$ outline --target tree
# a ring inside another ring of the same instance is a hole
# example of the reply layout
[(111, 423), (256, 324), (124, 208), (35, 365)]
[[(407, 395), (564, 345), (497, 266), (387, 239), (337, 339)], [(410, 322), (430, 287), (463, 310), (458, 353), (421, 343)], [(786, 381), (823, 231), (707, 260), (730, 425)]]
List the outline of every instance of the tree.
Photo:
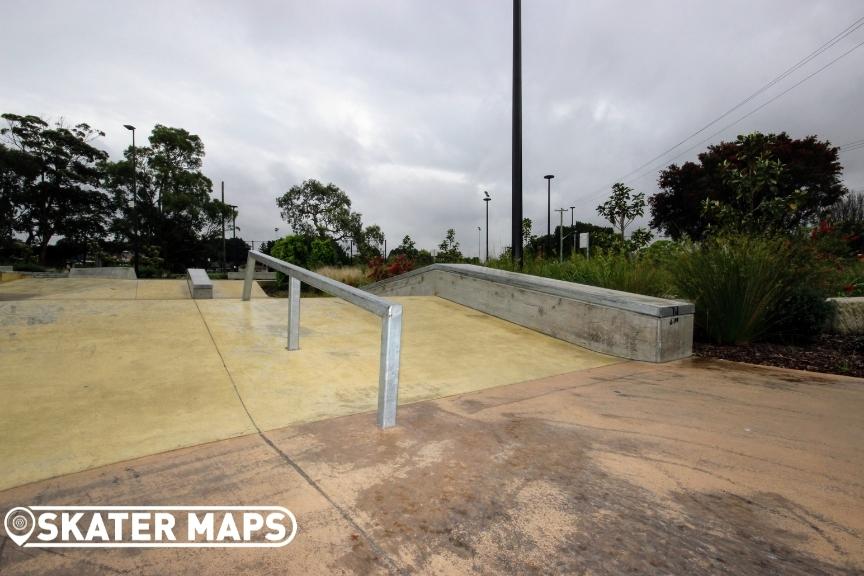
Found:
[(463, 256), (459, 248), (459, 243), (455, 237), (455, 230), (451, 228), (447, 230), (446, 237), (439, 245), (437, 254), (435, 258), (437, 262), (451, 263), (463, 261)]
[(161, 262), (167, 269), (179, 272), (191, 266), (205, 266), (207, 262), (222, 261), (221, 235), (223, 218), (228, 223), (236, 216), (236, 212), (226, 204), (212, 197), (212, 181), (201, 172), (205, 150), (200, 137), (183, 129), (156, 125), (149, 137), (149, 146), (136, 148), (136, 184), (133, 198), (132, 180), (133, 152), (131, 147), (125, 151), (123, 160), (105, 166), (106, 187), (112, 191), (116, 213), (111, 229), (117, 237), (131, 244), (137, 229), (142, 252), (152, 252), (148, 246), (155, 246)]
[(523, 218), (521, 227), (522, 233), (522, 238), (523, 246), (531, 242), (531, 240), (537, 237), (532, 235), (532, 230), (533, 224), (531, 218)]
[(399, 246), (398, 246), (390, 252), (391, 256), (403, 255), (410, 260), (415, 261), (419, 254), (416, 244), (410, 236), (406, 235), (402, 240)]
[(645, 204), (644, 192), (633, 194), (634, 190), (621, 183), (615, 183), (612, 188), (612, 194), (606, 202), (597, 207), (597, 212), (611, 223), (616, 232), (620, 235), (621, 241), (625, 240), (626, 228), (634, 222), (636, 218), (643, 216)]
[(108, 154), (90, 143), (105, 134), (84, 123), (69, 127), (60, 120), (52, 126), (37, 116), (28, 115), (2, 114), (8, 126), (0, 130), (0, 134), (16, 154), (6, 154), (6, 171), (3, 178), (16, 193), (5, 200), (15, 202), (16, 231), (26, 235), (25, 244), (38, 248), (41, 263), (45, 263), (49, 244), (54, 237), (62, 236), (68, 241), (86, 245), (89, 241), (101, 239), (104, 235), (108, 211), (108, 198), (101, 190), (101, 166)]
[(21, 218), (25, 197), (25, 191), (32, 187), (40, 172), (39, 164), (35, 158), (23, 151), (8, 147), (0, 142), (0, 254), (11, 254), (13, 250), (15, 233), (20, 228)]
[(355, 233), (354, 240), (359, 255), (362, 261), (367, 262), (376, 257), (383, 257), (383, 247), (385, 239), (384, 234), (379, 225), (369, 225), (359, 233)]
[(294, 186), (276, 200), (281, 212), (281, 216), (288, 222), (295, 233), (320, 237), (329, 237), (339, 241), (351, 238), (358, 242), (362, 233), (361, 215), (351, 211), (351, 202), (347, 194), (332, 183), (325, 185), (314, 179), (307, 179), (302, 184)]
[(812, 135), (802, 139), (793, 139), (785, 133), (765, 135), (757, 132), (746, 136), (741, 135), (733, 142), (724, 142), (711, 146), (698, 156), (698, 163), (688, 162), (680, 166), (674, 164), (661, 171), (658, 182), (662, 190), (650, 199), (652, 217), (650, 225), (675, 239), (686, 237), (698, 240), (726, 224), (746, 220), (748, 229), (761, 233), (765, 225), (769, 231), (789, 231), (815, 222), (819, 213), (845, 195), (847, 191), (841, 182), (842, 168), (838, 159), (838, 149)]

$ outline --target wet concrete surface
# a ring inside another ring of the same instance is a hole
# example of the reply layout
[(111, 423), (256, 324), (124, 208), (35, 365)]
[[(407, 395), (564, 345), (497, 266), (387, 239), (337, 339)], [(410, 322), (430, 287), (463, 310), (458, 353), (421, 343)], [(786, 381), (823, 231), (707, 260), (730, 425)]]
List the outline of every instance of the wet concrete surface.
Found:
[[(236, 291), (236, 298), (197, 301), (177, 296), (187, 289), (185, 281), (80, 279), (33, 279), (43, 296), (0, 302), (0, 489), (156, 453), (270, 429), (371, 410), (377, 405), (381, 319), (336, 298), (304, 298), (301, 308), (301, 350), (286, 351), (288, 300), (265, 297), (242, 303), (238, 294), (243, 282), (226, 281), (225, 293)], [(618, 362), (616, 358), (598, 354), (435, 297), (398, 298), (404, 308), (399, 401), (403, 403), (440, 397)]]
[(712, 361), (684, 361), (663, 365), (623, 363), (402, 406), (399, 427), (383, 432), (375, 428), (373, 412), (288, 427), (143, 458), (0, 492), (0, 509), (29, 504), (281, 504), (295, 512), (301, 529), (293, 543), (282, 549), (261, 551), (105, 550), (24, 551), (7, 540), (0, 550), (0, 571), (5, 574), (70, 573), (198, 574), (275, 573), (436, 574), (860, 574), (864, 565), (864, 421), (864, 386), (860, 380)]

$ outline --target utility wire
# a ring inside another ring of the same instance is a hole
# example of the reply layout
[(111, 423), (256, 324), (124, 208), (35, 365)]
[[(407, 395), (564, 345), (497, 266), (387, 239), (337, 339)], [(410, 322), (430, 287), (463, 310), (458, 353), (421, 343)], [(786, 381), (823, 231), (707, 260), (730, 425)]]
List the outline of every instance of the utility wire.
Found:
[(859, 140), (855, 141), (849, 143), (838, 146), (841, 152), (845, 152), (859, 149), (864, 147), (864, 139)]
[(724, 132), (729, 128), (751, 116), (810, 79), (831, 66), (838, 61), (864, 45), (863, 40), (851, 48), (812, 73), (805, 77), (788, 88), (734, 121), (726, 125), (706, 138), (661, 163), (661, 165), (657, 166), (635, 178), (629, 181), (634, 182), (651, 174), (664, 164), (675, 160), (704, 144)]
[(844, 147), (840, 149), (841, 154), (842, 153), (849, 152), (857, 150), (864, 148), (864, 143), (858, 144), (860, 145), (849, 147)]
[(731, 114), (802, 67), (853, 32), (864, 25), (864, 17), (861, 17), (844, 30), (790, 67), (776, 77), (725, 112), (698, 130), (688, 136), (673, 146), (621, 177), (619, 181), (623, 180), (636, 173), (677, 148)]
[[(615, 182), (623, 181), (630, 176), (655, 162), (723, 119), (775, 85), (835, 45), (841, 40), (860, 28), (864, 25), (864, 15), (855, 21), (842, 31), (824, 43), (769, 82), (725, 112), (698, 130), (688, 136), (673, 146), (624, 175), (616, 179)], [(792, 87), (799, 85), (811, 77), (861, 45), (859, 44), (849, 51), (832, 61), (827, 65)], [(609, 187), (612, 183), (599, 189), (586, 198), (592, 198)], [(776, 96), (752, 112), (754, 112), (780, 97)], [(740, 118), (731, 124), (727, 128), (749, 116), (749, 114)], [(637, 178), (641, 179), (644, 175)]]

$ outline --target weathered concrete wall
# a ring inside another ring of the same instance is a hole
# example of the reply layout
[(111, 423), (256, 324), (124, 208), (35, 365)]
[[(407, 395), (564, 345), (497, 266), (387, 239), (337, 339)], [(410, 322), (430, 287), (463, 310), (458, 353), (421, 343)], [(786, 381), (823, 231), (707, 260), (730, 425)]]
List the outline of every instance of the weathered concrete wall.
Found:
[(417, 295), (435, 295), (592, 350), (626, 358), (654, 362), (663, 362), (688, 357), (692, 351), (694, 305), (686, 302), (668, 300), (469, 265), (436, 264), (365, 287), (370, 292), (384, 296)]
[(106, 267), (84, 268), (79, 268), (75, 267), (70, 270), (69, 277), (100, 277), (118, 279), (129, 279), (133, 280), (137, 279), (134, 268), (130, 267)]
[(832, 298), (828, 300), (835, 302), (837, 306), (836, 315), (828, 331), (841, 334), (864, 334), (864, 297), (846, 297), (842, 298)]

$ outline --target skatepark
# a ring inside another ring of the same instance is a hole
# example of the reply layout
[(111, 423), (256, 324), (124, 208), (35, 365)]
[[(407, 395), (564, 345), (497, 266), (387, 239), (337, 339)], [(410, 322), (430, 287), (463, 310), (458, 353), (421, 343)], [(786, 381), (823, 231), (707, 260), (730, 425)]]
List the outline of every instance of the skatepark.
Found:
[[(289, 547), (263, 554), (243, 551), (107, 550), (97, 558), (77, 550), (0, 549), (2, 573), (217, 573), (264, 572), (463, 573), (478, 568), (508, 573), (673, 572), (718, 571), (758, 575), (768, 566), (790, 574), (854, 573), (864, 567), (864, 496), (861, 416), (864, 394), (859, 379), (688, 358), (643, 362), (622, 357), (668, 349), (670, 338), (657, 330), (651, 343), (585, 340), (621, 354), (602, 353), (571, 342), (582, 335), (551, 334), (456, 301), (460, 282), (469, 282), (474, 295), (484, 280), (465, 268), (457, 281), (431, 275), (440, 269), (372, 289), (403, 308), (396, 426), (378, 428), (380, 321), (340, 298), (302, 298), (298, 350), (286, 350), (290, 299), (270, 298), (255, 284), (244, 302), (242, 281), (213, 281), (213, 299), (194, 299), (186, 281), (85, 277), (20, 279), (0, 284), (0, 438), (0, 502), (8, 508), (22, 503), (83, 504), (285, 504), (297, 515), (300, 533)], [(657, 326), (673, 326), (669, 316), (645, 310), (652, 302), (627, 304)], [(542, 291), (524, 286), (538, 314), (548, 314)], [(551, 306), (560, 311), (568, 297), (556, 292)], [(585, 297), (595, 307), (610, 294)]]

